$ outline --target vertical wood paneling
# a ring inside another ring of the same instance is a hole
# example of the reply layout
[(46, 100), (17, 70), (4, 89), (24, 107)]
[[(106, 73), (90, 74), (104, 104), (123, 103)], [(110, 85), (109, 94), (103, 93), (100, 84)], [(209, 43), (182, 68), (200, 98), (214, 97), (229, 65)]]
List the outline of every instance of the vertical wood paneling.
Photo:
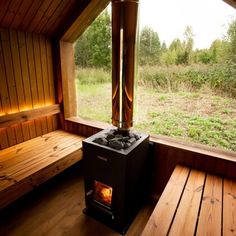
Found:
[[(46, 39), (45, 44), (46, 42), (46, 58), (47, 70), (48, 76), (47, 74), (49, 86), (49, 95), (48, 102), (54, 104), (56, 100), (55, 97), (54, 77), (53, 74), (53, 66), (52, 61), (53, 63), (52, 54), (52, 46), (49, 40)], [(52, 126), (53, 130), (58, 129), (58, 118), (55, 114), (55, 116), (52, 116)]]
[[(18, 36), (19, 52), (21, 66), (22, 80), (24, 89), (25, 103), (25, 107), (21, 110), (25, 110), (32, 109), (32, 98), (30, 85), (29, 72), (28, 67), (27, 54), (25, 38), (25, 33), (21, 32), (18, 32)], [(28, 122), (24, 122), (23, 124), (22, 122), (22, 129), (24, 141), (29, 140), (30, 138), (30, 134), (29, 129), (33, 129), (33, 127), (31, 126), (29, 126)]]
[[(17, 31), (16, 30), (0, 29), (0, 85), (0, 115), (28, 110), (48, 105), (55, 104), (55, 94), (52, 55), (52, 48), (50, 40), (42, 36), (34, 34)], [(54, 130), (58, 128), (57, 115), (52, 115), (54, 116), (45, 117), (31, 121), (25, 122), (18, 125), (14, 125), (0, 130), (0, 149), (2, 149), (27, 140)]]
[(11, 106), (8, 112), (15, 112), (19, 110), (18, 107), (17, 97), (16, 86), (13, 70), (12, 59), (11, 54), (11, 50), (10, 39), (8, 30), (4, 29), (2, 29), (1, 32), (2, 45), (4, 61), (5, 66), (6, 74), (7, 81), (9, 94), (10, 100), (10, 104)]
[[(38, 103), (39, 103), (38, 96), (37, 84), (36, 77), (36, 72), (34, 59), (33, 44), (32, 34), (28, 33), (26, 33), (26, 45), (27, 57), (29, 76), (30, 80), (30, 84), (29, 85), (31, 89), (32, 101), (32, 106), (33, 108), (37, 107)], [(39, 122), (31, 121), (30, 123), (29, 121), (29, 126), (30, 138), (33, 138), (37, 136), (36, 127), (39, 126), (37, 129), (39, 130), (41, 125), (40, 124)]]
[[(0, 111), (2, 114), (0, 115), (3, 115), (4, 112), (9, 112), (10, 110), (10, 102), (9, 98), (8, 91), (7, 83), (5, 70), (3, 53), (1, 40), (0, 41), (0, 80), (0, 97), (1, 111)], [(9, 146), (7, 136), (6, 129), (4, 128), (5, 129), (0, 129), (0, 148), (3, 149)], [(1, 36), (0, 38), (1, 39)]]
[[(17, 97), (16, 86), (17, 86), (15, 81), (13, 67), (11, 52), (11, 47), (10, 42), (9, 31), (5, 29), (4, 28), (1, 32), (2, 48), (3, 54), (4, 64), (6, 75), (6, 81), (8, 89), (8, 95), (10, 102), (10, 106), (6, 109), (6, 113), (19, 111), (19, 109)], [(11, 146), (15, 144), (16, 144), (16, 140), (15, 131), (13, 127), (8, 127), (6, 130), (7, 135), (8, 143)]]
[(9, 146), (13, 146), (13, 145), (17, 144), (15, 133), (15, 131), (14, 127), (9, 127), (7, 128), (6, 129), (6, 130), (8, 141)]
[[(0, 87), (0, 97), (2, 109), (1, 112), (6, 112), (6, 113), (10, 112), (10, 98), (9, 98), (7, 82), (5, 69), (4, 62), (4, 57), (3, 52), (2, 39), (0, 42), (0, 75), (0, 82), (1, 86)], [(2, 38), (1, 36), (0, 38)]]
[(30, 84), (31, 92), (32, 96), (33, 108), (39, 103), (38, 96), (37, 84), (36, 77), (36, 72), (34, 59), (33, 44), (32, 34), (28, 33), (26, 33), (27, 55), (28, 65), (29, 74), (30, 80)]
[(16, 85), (17, 98), (19, 109), (24, 108), (26, 104), (25, 103), (25, 95), (23, 85), (21, 70), (20, 60), (19, 56), (19, 52), (18, 43), (17, 34), (15, 30), (11, 30), (10, 33), (10, 41), (11, 49), (12, 61), (14, 76)]
[(21, 124), (19, 125), (14, 125), (13, 127), (15, 131), (16, 141), (16, 143), (20, 143), (24, 141), (23, 134), (23, 132)]
[(46, 52), (47, 68), (48, 75), (49, 89), (49, 102), (54, 103), (55, 103), (55, 97), (54, 80), (53, 72), (52, 55), (52, 49), (51, 44), (49, 40), (46, 40)]
[(30, 121), (29, 123), (28, 121), (29, 131), (30, 139), (35, 138), (37, 136), (36, 131), (36, 126), (35, 121)]
[(40, 55), (39, 37), (38, 35), (33, 35), (33, 50), (35, 66), (36, 81), (38, 94), (38, 103), (40, 104), (44, 104), (44, 93), (43, 89), (42, 74), (41, 64)]
[(6, 128), (2, 128), (4, 129), (0, 129), (0, 141), (1, 149), (7, 148), (9, 146), (7, 137)]
[[(41, 36), (40, 36), (39, 40), (40, 44), (40, 56), (41, 60), (42, 74), (43, 82), (44, 96), (44, 100), (46, 106), (47, 104), (48, 106), (50, 97), (49, 84), (48, 71), (47, 64), (47, 60), (46, 45), (46, 41), (45, 37)], [(47, 131), (49, 132), (53, 130), (52, 125), (52, 117), (47, 117), (46, 120), (47, 127)]]
[[(38, 95), (38, 103), (41, 105), (45, 104), (44, 95), (43, 85), (42, 74), (41, 64), (40, 53), (39, 36), (37, 35), (33, 35), (33, 48), (35, 67), (36, 79)], [(44, 130), (46, 129), (45, 124), (42, 119), (38, 119), (37, 121), (36, 119), (36, 130), (37, 136), (42, 135), (42, 134), (48, 132)]]

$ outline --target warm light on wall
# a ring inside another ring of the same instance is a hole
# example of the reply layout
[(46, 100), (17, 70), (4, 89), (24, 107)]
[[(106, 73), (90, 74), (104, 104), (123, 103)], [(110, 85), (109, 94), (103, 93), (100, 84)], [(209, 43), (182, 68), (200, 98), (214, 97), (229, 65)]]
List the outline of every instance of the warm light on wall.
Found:
[(5, 112), (0, 112), (0, 116), (10, 115), (11, 114), (15, 114), (20, 112), (29, 111), (35, 109), (41, 108), (53, 105), (53, 103), (51, 102), (47, 102), (44, 104), (36, 104), (32, 106), (34, 107), (30, 106), (24, 106), (19, 108), (19, 110), (13, 109), (9, 111), (4, 113)]
[(54, 104), (51, 104), (53, 103), (47, 102), (44, 104), (35, 104), (33, 105), (33, 109), (36, 109), (49, 106)]
[(20, 107), (20, 112), (27, 111), (32, 109), (32, 105), (31, 108), (29, 105), (28, 107), (26, 106), (21, 108)]

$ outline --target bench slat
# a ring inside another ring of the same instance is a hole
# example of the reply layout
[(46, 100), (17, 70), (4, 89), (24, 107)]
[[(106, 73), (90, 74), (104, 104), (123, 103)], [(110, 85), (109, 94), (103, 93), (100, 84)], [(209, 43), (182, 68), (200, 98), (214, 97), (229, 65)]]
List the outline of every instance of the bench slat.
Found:
[(219, 176), (209, 175), (208, 173), (206, 180), (205, 187), (203, 195), (201, 208), (200, 215), (197, 228), (197, 235), (201, 236), (204, 235), (212, 235), (216, 236), (221, 235), (222, 208), (222, 178), (218, 177)]
[(173, 222), (171, 228), (169, 232), (169, 235), (175, 235), (173, 236), (180, 235), (194, 235), (195, 227), (197, 220), (201, 199), (203, 188), (204, 187), (205, 173), (199, 171), (193, 170), (191, 170), (181, 201), (179, 205)]
[(50, 143), (65, 137), (71, 137), (75, 136), (75, 137), (77, 136), (73, 134), (69, 134), (61, 130), (58, 130), (32, 139), (16, 145), (5, 149), (0, 151), (0, 161), (8, 160), (12, 157), (14, 157), (19, 154), (19, 155), (24, 153), (27, 151), (34, 149), (34, 146), (43, 144), (42, 145)]
[(38, 155), (37, 157), (30, 159), (32, 160), (28, 160), (27, 159), (28, 163), (23, 163), (22, 165), (18, 164), (18, 169), (14, 165), (14, 169), (7, 170), (7, 174), (6, 174), (9, 179), (14, 181), (5, 181), (5, 184), (1, 183), (0, 187), (0, 191), (1, 191), (10, 186), (15, 184), (15, 182), (18, 182), (27, 177), (32, 175), (34, 173), (46, 167), (52, 163), (55, 163), (56, 161), (68, 156), (70, 154), (76, 151), (77, 150), (82, 148), (82, 144), (81, 142), (77, 142), (66, 146), (66, 147), (55, 152), (55, 150), (53, 153), (53, 149), (49, 149), (48, 153), (42, 153), (45, 155)]
[(74, 143), (79, 143), (83, 140), (82, 139), (81, 137), (73, 138), (75, 137), (69, 137), (65, 138), (60, 138), (57, 140), (53, 140), (53, 142), (46, 143), (40, 144), (38, 146), (37, 142), (35, 147), (31, 145), (29, 150), (27, 151), (16, 154), (14, 158), (13, 157), (8, 160), (3, 161), (2, 162), (0, 158), (0, 166), (1, 164), (0, 170), (0, 174), (2, 171), (3, 170), (12, 174), (15, 174), (14, 169), (16, 170), (20, 170), (21, 168), (25, 168), (25, 165), (35, 160), (40, 160), (42, 156), (43, 159), (46, 155), (46, 157), (59, 151), (69, 146)]
[(223, 235), (231, 236), (229, 235), (235, 236), (236, 234), (236, 182), (233, 181), (228, 179), (224, 179), (223, 188), (223, 231)]
[(82, 143), (81, 145), (77, 144), (73, 144), (75, 145), (70, 146), (62, 151), (57, 153), (54, 156), (54, 154), (48, 158), (44, 158), (43, 160), (38, 162), (35, 164), (33, 164), (19, 172), (17, 172), (14, 178), (17, 181), (19, 181), (24, 178), (31, 175), (36, 172), (40, 170), (61, 159), (71, 154), (80, 148), (82, 148)]
[(167, 235), (170, 226), (180, 199), (186, 182), (189, 174), (189, 168), (181, 166), (177, 166), (174, 171), (164, 191), (159, 200), (157, 205), (154, 210), (142, 234), (142, 236), (158, 235), (158, 236)]

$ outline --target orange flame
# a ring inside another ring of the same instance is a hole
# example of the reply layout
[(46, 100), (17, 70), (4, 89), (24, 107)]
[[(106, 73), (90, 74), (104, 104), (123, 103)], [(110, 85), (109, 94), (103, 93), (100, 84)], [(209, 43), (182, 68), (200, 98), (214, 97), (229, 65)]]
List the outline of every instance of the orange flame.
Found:
[(109, 186), (104, 184), (97, 181), (95, 181), (95, 192), (94, 199), (101, 203), (102, 203), (108, 206), (111, 206), (112, 200), (112, 187)]

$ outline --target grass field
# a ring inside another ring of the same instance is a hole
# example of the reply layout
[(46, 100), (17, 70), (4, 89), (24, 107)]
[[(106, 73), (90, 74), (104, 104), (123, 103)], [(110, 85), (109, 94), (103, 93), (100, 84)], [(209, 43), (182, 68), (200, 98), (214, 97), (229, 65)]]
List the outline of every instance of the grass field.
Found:
[[(156, 134), (165, 135), (195, 142), (201, 143), (220, 148), (236, 151), (236, 99), (219, 96), (215, 95), (210, 89), (203, 88), (196, 92), (158, 92), (153, 88), (148, 88), (144, 86), (137, 87), (135, 110), (135, 124), (134, 128), (151, 134)], [(78, 115), (82, 117), (111, 123), (111, 83), (82, 84), (77, 83), (78, 91)]]

